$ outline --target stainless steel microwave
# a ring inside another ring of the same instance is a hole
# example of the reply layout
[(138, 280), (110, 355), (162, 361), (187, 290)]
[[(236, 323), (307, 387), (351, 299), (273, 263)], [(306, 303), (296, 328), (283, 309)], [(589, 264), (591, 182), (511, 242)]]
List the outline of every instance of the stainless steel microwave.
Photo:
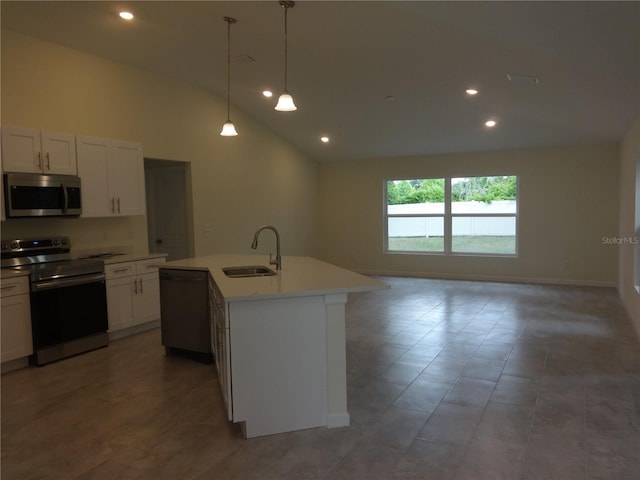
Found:
[(6, 218), (27, 217), (58, 216), (79, 216), (81, 212), (81, 184), (79, 176), (65, 175), (49, 175), (26, 173), (7, 173), (3, 175), (4, 186)]

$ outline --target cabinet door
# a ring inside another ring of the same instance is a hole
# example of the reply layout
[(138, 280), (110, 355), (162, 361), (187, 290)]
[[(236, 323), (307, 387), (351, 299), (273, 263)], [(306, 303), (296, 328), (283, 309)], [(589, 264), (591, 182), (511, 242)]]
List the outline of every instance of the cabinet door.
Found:
[[(229, 328), (220, 329), (221, 355), (220, 354), (221, 362), (220, 370), (222, 371), (221, 380), (222, 378), (221, 385), (226, 408), (228, 420), (232, 420), (233, 417), (231, 383), (230, 345)], [(222, 321), (226, 324), (225, 318), (228, 311), (225, 304), (225, 313), (223, 316)]]
[(158, 273), (150, 273), (136, 277), (137, 283), (137, 287), (134, 291), (134, 320), (135, 324), (144, 323), (160, 319), (160, 304), (159, 281)]
[(28, 294), (22, 294), (2, 298), (0, 322), (0, 338), (1, 354), (0, 359), (2, 362), (12, 360), (33, 354), (31, 323), (30, 303)]
[(136, 142), (130, 142), (114, 141), (109, 174), (109, 182), (113, 187), (112, 193), (116, 200), (116, 213), (120, 215), (144, 215), (146, 210), (145, 205), (146, 200), (145, 197), (144, 163), (141, 144)]
[(2, 147), (4, 171), (9, 172), (27, 172), (42, 173), (42, 158), (40, 132), (39, 130), (20, 127), (2, 126)]
[(79, 174), (82, 184), (82, 217), (101, 217), (113, 215), (113, 198), (110, 194), (108, 181), (109, 173), (110, 141), (105, 139), (90, 137), (76, 137), (78, 176)]
[(58, 174), (77, 175), (76, 154), (76, 145), (75, 136), (63, 133), (43, 131), (41, 135), (42, 160), (43, 172), (49, 174)]
[(134, 289), (137, 288), (136, 277), (123, 277), (125, 278), (110, 279), (106, 279), (107, 299), (109, 326), (109, 332), (128, 327), (134, 324)]

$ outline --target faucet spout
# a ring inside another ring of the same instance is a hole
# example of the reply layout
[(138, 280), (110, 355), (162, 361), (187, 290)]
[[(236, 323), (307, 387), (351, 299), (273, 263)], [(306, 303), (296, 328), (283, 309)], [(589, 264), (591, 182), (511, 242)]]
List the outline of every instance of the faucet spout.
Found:
[(280, 242), (280, 238), (279, 233), (275, 227), (270, 225), (265, 225), (258, 228), (255, 233), (251, 247), (252, 249), (256, 249), (258, 245), (258, 239), (259, 235), (263, 230), (267, 229), (273, 231), (275, 235), (276, 239), (276, 257), (275, 261), (271, 259), (271, 254), (269, 264), (276, 266), (276, 270), (281, 270), (282, 266), (281, 253)]

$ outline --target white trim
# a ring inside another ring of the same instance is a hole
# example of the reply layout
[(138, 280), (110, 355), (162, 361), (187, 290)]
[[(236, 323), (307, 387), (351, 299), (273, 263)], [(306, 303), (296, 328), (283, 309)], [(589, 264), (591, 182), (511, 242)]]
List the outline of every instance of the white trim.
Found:
[[(634, 319), (628, 306), (623, 300), (620, 290), (618, 288), (618, 294), (622, 304), (624, 310), (630, 320), (630, 322), (638, 340), (640, 341), (640, 325), (637, 325)], [(638, 292), (640, 295), (640, 290)], [(636, 289), (637, 291), (637, 286)]]
[(527, 277), (466, 274), (451, 274), (431, 272), (427, 273), (419, 272), (392, 271), (380, 270), (357, 269), (356, 271), (364, 275), (373, 276), (389, 276), (408, 277), (452, 280), (475, 281), (513, 283), (554, 285), (587, 286), (600, 287), (617, 287), (617, 283), (613, 281), (585, 280), (574, 279)]
[(327, 415), (327, 428), (332, 428), (345, 427), (350, 425), (350, 417), (348, 411), (343, 413), (333, 413)]
[(109, 341), (117, 340), (128, 336), (137, 334), (149, 330), (160, 327), (160, 319), (159, 319), (130, 327), (123, 329), (108, 332), (109, 337)]

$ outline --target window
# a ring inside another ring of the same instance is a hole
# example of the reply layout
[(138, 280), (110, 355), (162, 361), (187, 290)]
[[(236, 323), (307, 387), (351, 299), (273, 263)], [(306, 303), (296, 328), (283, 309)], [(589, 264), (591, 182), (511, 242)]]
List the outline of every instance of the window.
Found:
[(517, 176), (486, 176), (482, 177), (466, 177), (387, 180), (386, 185), (386, 204), (385, 208), (386, 232), (386, 252), (393, 252), (516, 255), (517, 247)]

